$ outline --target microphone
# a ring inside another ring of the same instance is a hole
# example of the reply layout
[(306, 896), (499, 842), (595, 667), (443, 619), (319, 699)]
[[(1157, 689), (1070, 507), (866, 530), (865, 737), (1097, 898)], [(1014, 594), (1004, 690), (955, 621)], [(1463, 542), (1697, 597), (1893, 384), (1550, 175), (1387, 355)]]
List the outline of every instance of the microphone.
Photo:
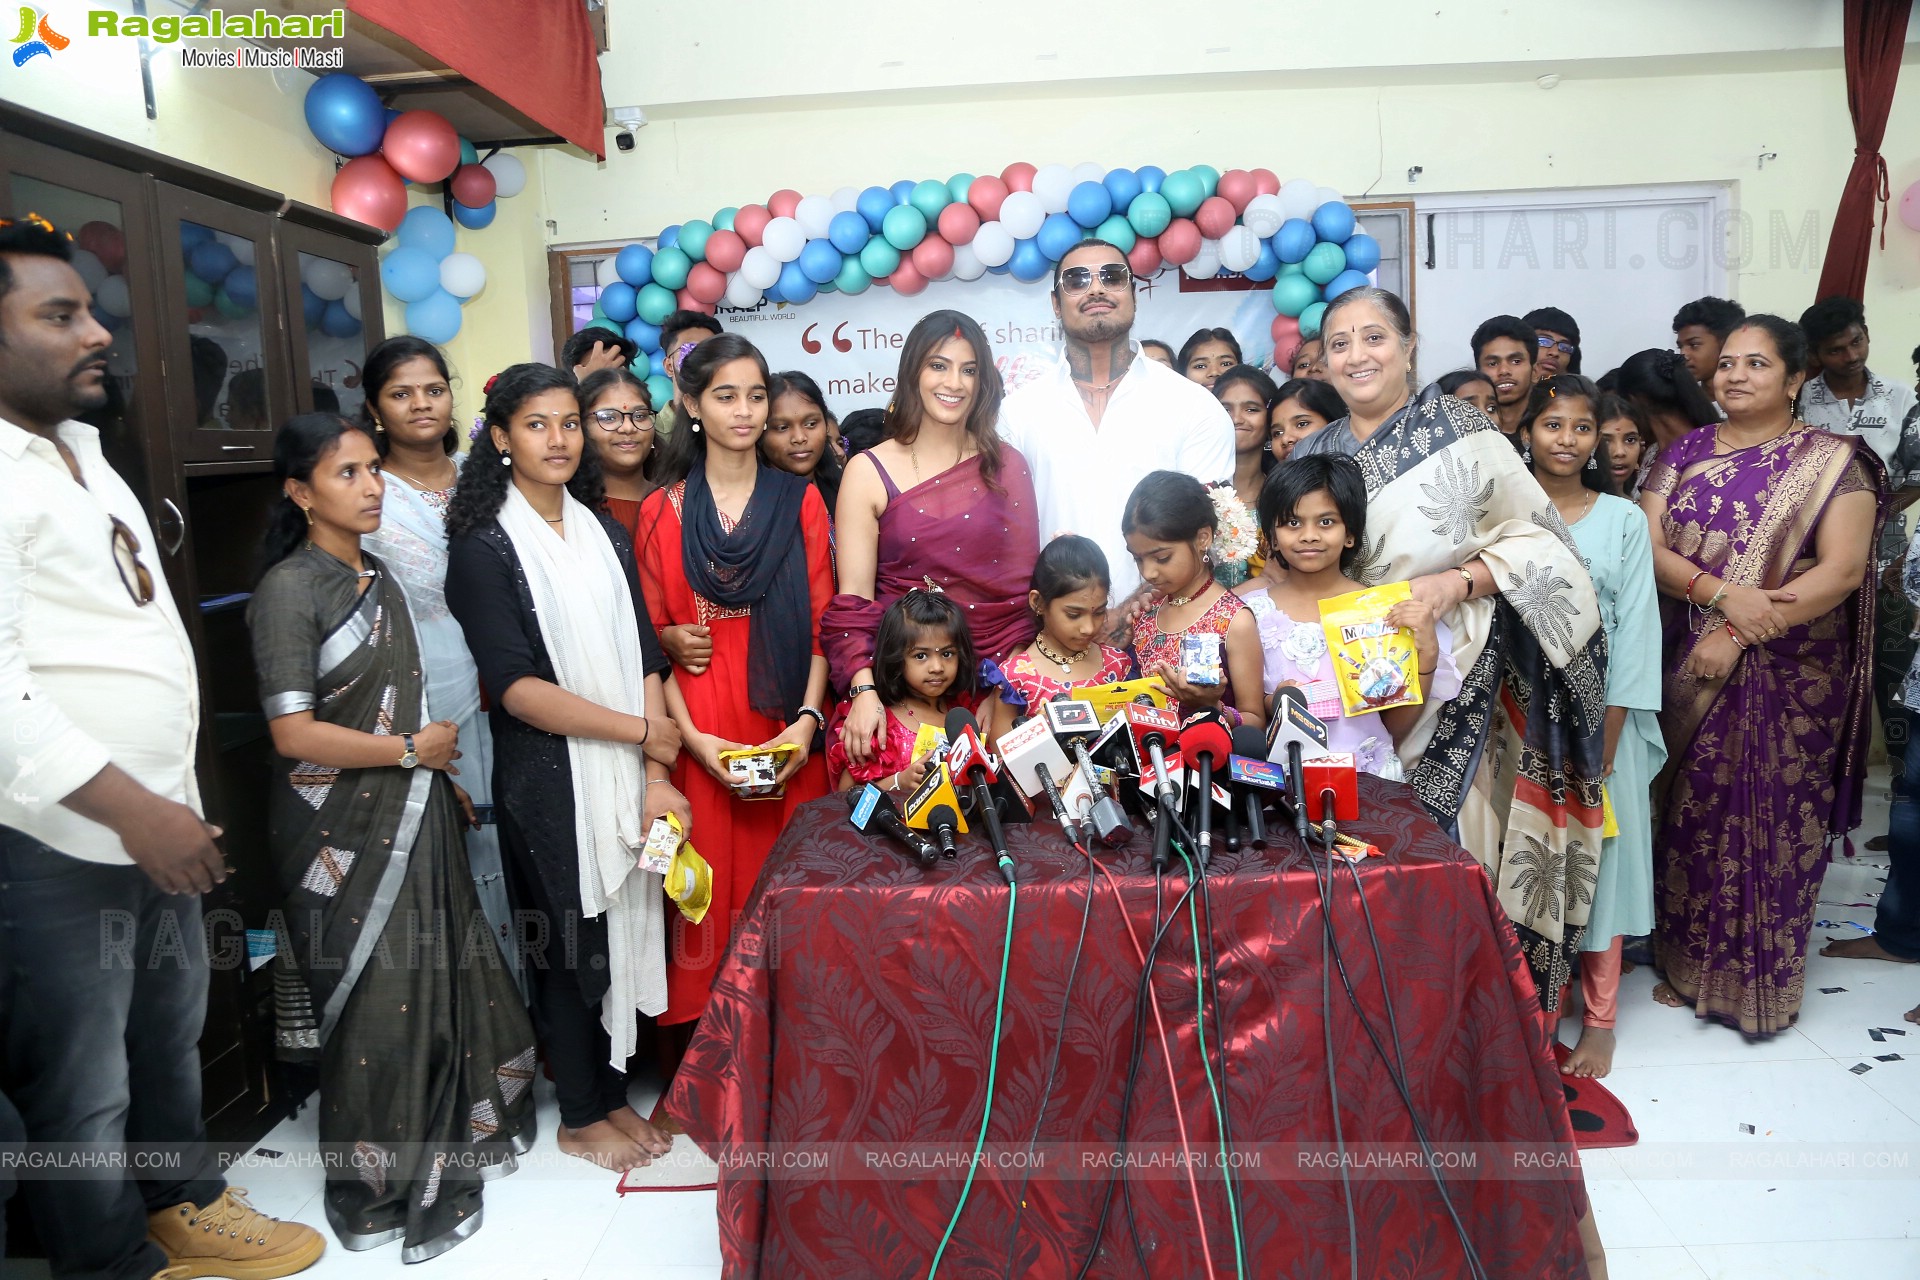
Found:
[(1304, 763), (1307, 806), (1313, 821), (1332, 827), (1337, 823), (1357, 820), (1359, 813), (1356, 757), (1349, 753), (1323, 754)]
[(1099, 733), (1100, 725), (1092, 704), (1082, 700), (1064, 699), (1044, 704), (1045, 720), (1054, 736), (1073, 753), (1077, 766), (1077, 781), (1091, 796), (1091, 808), (1086, 820), (1095, 836), (1106, 846), (1115, 847), (1126, 844), (1133, 836), (1132, 826), (1120, 804), (1097, 780), (1087, 743)]
[(1150, 762), (1156, 781), (1157, 796), (1153, 861), (1156, 871), (1165, 871), (1171, 863), (1171, 822), (1179, 793), (1168, 768), (1165, 754), (1178, 730), (1178, 721), (1171, 713), (1154, 707), (1131, 705), (1122, 708), (1136, 761)]
[(954, 834), (965, 834), (968, 830), (957, 791), (946, 762), (931, 764), (921, 783), (908, 798), (904, 807), (906, 823), (912, 829), (932, 832), (936, 838), (942, 855), (952, 859), (956, 854)]
[(936, 865), (940, 852), (935, 845), (906, 824), (890, 797), (872, 782), (847, 792), (852, 825), (864, 833), (878, 832), (905, 847), (923, 869)]
[(1054, 737), (1045, 718), (1028, 719), (1002, 735), (998, 743), (1004, 768), (1028, 796), (1043, 794), (1069, 838), (1075, 844), (1083, 843), (1082, 836), (1062, 797), (1056, 778), (1066, 779), (1071, 769), (1067, 757)]
[(1286, 759), (1293, 792), (1296, 832), (1303, 841), (1307, 838), (1308, 813), (1305, 797), (1302, 764), (1305, 746), (1312, 745), (1318, 755), (1329, 744), (1326, 724), (1308, 710), (1304, 694), (1297, 687), (1286, 686), (1277, 690), (1272, 704), (1273, 720), (1269, 733), (1273, 745), (1268, 758), (1272, 760)]
[(1224, 718), (1217, 710), (1203, 710), (1190, 716), (1181, 731), (1179, 740), (1181, 755), (1196, 770), (1198, 789), (1195, 837), (1199, 847), (1199, 864), (1203, 869), (1210, 860), (1212, 845), (1213, 781), (1216, 764), (1226, 762), (1231, 755), (1231, 741)]
[(984, 824), (1001, 873), (1011, 887), (1014, 883), (1014, 863), (1007, 849), (998, 811), (990, 786), (998, 776), (997, 765), (980, 740), (977, 723), (971, 713), (959, 706), (949, 710), (945, 723), (949, 745), (947, 764), (954, 777), (973, 791), (976, 814)]
[(1263, 732), (1250, 725), (1241, 725), (1233, 734), (1234, 754), (1230, 761), (1230, 777), (1240, 790), (1244, 808), (1244, 822), (1247, 843), (1258, 850), (1268, 845), (1264, 814), (1264, 797), (1268, 792), (1277, 793), (1285, 788), (1284, 772), (1264, 757), (1267, 746)]

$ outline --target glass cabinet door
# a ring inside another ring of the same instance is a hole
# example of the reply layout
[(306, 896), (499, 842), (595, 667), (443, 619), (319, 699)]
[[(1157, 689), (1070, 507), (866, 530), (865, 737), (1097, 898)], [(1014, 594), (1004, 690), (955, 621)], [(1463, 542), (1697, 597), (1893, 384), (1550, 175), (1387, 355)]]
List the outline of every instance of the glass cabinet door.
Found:
[(323, 410), (358, 418), (364, 399), (360, 375), (368, 353), (381, 340), (382, 332), (377, 259), (371, 246), (356, 244), (328, 232), (282, 219), (277, 230), (292, 349), (293, 396), (299, 412)]

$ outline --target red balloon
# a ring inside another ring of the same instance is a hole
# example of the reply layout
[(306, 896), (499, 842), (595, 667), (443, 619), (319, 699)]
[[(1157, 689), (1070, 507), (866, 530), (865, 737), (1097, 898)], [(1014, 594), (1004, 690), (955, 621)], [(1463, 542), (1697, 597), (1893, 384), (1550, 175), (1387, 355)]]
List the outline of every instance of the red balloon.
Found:
[(1254, 176), (1245, 170), (1235, 169), (1222, 174), (1217, 187), (1217, 195), (1226, 199), (1237, 214), (1244, 211), (1247, 205), (1259, 192)]
[(981, 221), (998, 219), (1001, 204), (1009, 192), (1008, 184), (997, 177), (989, 175), (976, 178), (968, 190), (968, 204), (976, 213)]
[(205, 318), (205, 309), (197, 307), (189, 307), (186, 314), (190, 324), (200, 324)]
[(764, 229), (774, 216), (766, 207), (756, 204), (750, 204), (740, 208), (735, 216), (734, 230), (748, 248), (761, 246)]
[(685, 291), (703, 303), (716, 304), (724, 297), (727, 286), (725, 274), (707, 261), (694, 264), (689, 272)]
[(1297, 318), (1284, 315), (1276, 315), (1271, 327), (1272, 337), (1278, 351), (1286, 344), (1299, 338), (1300, 330)]
[(1210, 239), (1218, 239), (1227, 234), (1235, 225), (1236, 213), (1233, 204), (1223, 196), (1217, 195), (1205, 200), (1194, 213), (1193, 221), (1203, 235)]
[(1027, 162), (1015, 162), (1002, 171), (1001, 178), (1009, 191), (1031, 191), (1033, 178), (1037, 172), (1037, 167)]
[(1202, 233), (1192, 220), (1176, 217), (1157, 238), (1159, 251), (1165, 263), (1178, 266), (1191, 262), (1198, 254), (1202, 245)]
[(748, 246), (742, 236), (735, 231), (717, 229), (709, 238), (706, 246), (705, 261), (721, 272), (731, 272), (738, 269)]
[(482, 208), (495, 198), (497, 187), (494, 175), (481, 164), (465, 164), (456, 169), (449, 184), (452, 195), (458, 203), (473, 209)]
[[(694, 295), (690, 288), (683, 288), (676, 293), (676, 301), (679, 308), (710, 314), (714, 314), (716, 310), (715, 304), (704, 301)], [(692, 278), (691, 271), (689, 277), (690, 282)]]
[(1267, 168), (1256, 168), (1251, 172), (1255, 182), (1255, 189), (1256, 195), (1269, 195), (1278, 194), (1282, 184), (1275, 173)]
[(406, 213), (408, 204), (405, 187), (400, 176), (382, 156), (376, 154), (349, 159), (335, 175), (331, 188), (332, 211), (391, 233), (397, 230)]
[(1147, 278), (1160, 270), (1163, 262), (1161, 252), (1155, 237), (1138, 237), (1134, 248), (1127, 253), (1127, 261), (1136, 278)]
[(912, 296), (921, 293), (927, 286), (927, 279), (914, 265), (911, 260), (904, 260), (899, 266), (887, 279), (887, 283), (903, 296)]
[(792, 217), (802, 197), (799, 193), (790, 189), (783, 189), (774, 193), (766, 203), (773, 217)]
[(425, 110), (410, 110), (397, 117), (388, 125), (381, 144), (381, 154), (397, 174), (416, 182), (438, 182), (450, 176), (460, 165), (459, 137), (450, 122), (438, 113)]
[(123, 233), (119, 228), (105, 221), (95, 220), (83, 224), (75, 234), (75, 243), (78, 248), (94, 253), (111, 274), (122, 274), (126, 259), (126, 247)]
[(967, 203), (953, 203), (941, 210), (937, 220), (938, 236), (950, 245), (969, 244), (977, 232), (983, 218)]
[(910, 253), (910, 263), (918, 273), (930, 280), (946, 275), (952, 270), (954, 259), (953, 245), (937, 236), (926, 236)]

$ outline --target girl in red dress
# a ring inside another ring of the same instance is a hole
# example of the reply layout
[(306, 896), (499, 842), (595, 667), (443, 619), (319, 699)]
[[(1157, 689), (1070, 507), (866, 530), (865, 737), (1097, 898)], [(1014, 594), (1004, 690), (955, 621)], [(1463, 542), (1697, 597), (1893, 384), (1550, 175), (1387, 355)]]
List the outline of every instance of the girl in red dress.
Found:
[(1062, 534), (1045, 545), (1035, 565), (1027, 601), (1039, 624), (1039, 634), (1030, 645), (1014, 654), (1003, 669), (1011, 691), (1022, 700), (1022, 714), (1034, 715), (1040, 705), (1075, 687), (1105, 684), (1129, 678), (1133, 663), (1126, 651), (1100, 643), (1108, 628), (1108, 595), (1111, 589), (1110, 568), (1099, 545), (1083, 535)]
[[(684, 748), (673, 779), (690, 802), (700, 850), (714, 870), (712, 909), (699, 926), (676, 916), (669, 931), (668, 1007), (661, 1024), (690, 1022), (701, 1015), (733, 925), (774, 842), (796, 807), (828, 790), (824, 763), (813, 753), (827, 687), (827, 663), (817, 643), (796, 642), (818, 634), (820, 616), (834, 592), (827, 509), (807, 479), (765, 466), (757, 449), (768, 419), (768, 367), (760, 352), (738, 335), (722, 334), (700, 344), (680, 365), (680, 385), (689, 420), (667, 441), (660, 464), (660, 488), (642, 502), (638, 564), (649, 611), (657, 628), (689, 624), (710, 627), (711, 657), (700, 671), (678, 666), (665, 686), (668, 705), (681, 730)], [(783, 798), (748, 801), (736, 797), (720, 752), (786, 744), (794, 748), (779, 772)]]
[[(944, 593), (913, 588), (887, 608), (877, 632), (873, 662), (874, 684), (885, 709), (882, 734), (874, 753), (863, 765), (850, 762), (839, 734), (851, 704), (844, 700), (836, 709), (828, 735), (828, 768), (837, 788), (844, 791), (861, 782), (877, 782), (883, 789), (913, 791), (924, 777), (931, 748), (915, 751), (925, 727), (944, 732), (946, 714), (955, 706), (978, 712), (981, 702), (979, 663), (965, 613)], [(981, 731), (991, 737), (993, 704), (989, 703)]]

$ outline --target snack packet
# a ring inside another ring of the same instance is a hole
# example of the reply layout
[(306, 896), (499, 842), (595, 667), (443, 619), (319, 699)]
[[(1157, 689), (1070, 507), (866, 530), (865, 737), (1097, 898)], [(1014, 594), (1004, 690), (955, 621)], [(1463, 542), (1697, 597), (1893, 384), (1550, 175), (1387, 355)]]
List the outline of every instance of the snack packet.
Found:
[(1222, 637), (1213, 633), (1189, 633), (1181, 637), (1182, 678), (1189, 684), (1197, 686), (1216, 686), (1222, 683), (1223, 675), (1222, 650)]
[(1386, 615), (1395, 604), (1412, 598), (1409, 582), (1396, 582), (1347, 593), (1320, 601), (1320, 614), (1345, 715), (1356, 715), (1423, 703), (1417, 652), (1412, 630), (1387, 623)]

